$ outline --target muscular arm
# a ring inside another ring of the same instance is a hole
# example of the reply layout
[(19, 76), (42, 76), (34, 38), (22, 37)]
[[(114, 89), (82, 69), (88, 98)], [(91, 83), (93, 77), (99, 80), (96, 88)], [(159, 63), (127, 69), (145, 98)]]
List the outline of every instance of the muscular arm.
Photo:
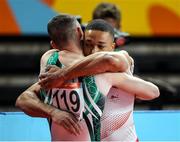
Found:
[[(47, 104), (46, 104), (39, 99), (40, 92), (41, 86), (37, 83), (35, 83), (27, 89), (22, 93), (20, 95), (17, 99), (16, 102), (16, 106), (23, 110), (25, 113), (31, 116), (36, 117), (43, 117), (48, 118), (52, 117), (53, 111), (54, 113), (57, 109), (54, 107)], [(53, 49), (48, 51), (42, 56), (43, 60), (41, 62), (40, 72), (45, 72), (46, 63), (48, 59), (56, 50)]]
[(67, 78), (68, 80), (76, 77), (83, 76), (91, 75), (106, 72), (125, 72), (129, 66), (129, 63), (127, 58), (124, 54), (123, 52), (116, 53), (114, 52), (98, 52), (83, 58), (81, 61), (66, 69), (65, 73), (67, 76)]
[(77, 123), (78, 121), (75, 117), (75, 116), (68, 112), (60, 110), (50, 105), (44, 103), (40, 100), (38, 96), (40, 93), (40, 85), (37, 83), (34, 84), (26, 90), (17, 98), (16, 103), (15, 105), (25, 112), (27, 114), (34, 117), (39, 117), (50, 118), (56, 123), (63, 126), (66, 130), (76, 135), (80, 134), (81, 128), (81, 126)]
[(124, 51), (119, 51), (121, 52), (98, 52), (96, 53), (83, 58), (78, 62), (77, 62), (71, 66), (63, 68), (63, 69), (56, 70), (55, 72), (48, 72), (43, 74), (42, 73), (40, 77), (41, 79), (40, 84), (44, 86), (42, 87), (48, 88), (57, 87), (61, 86), (64, 82), (64, 81), (72, 79), (78, 77), (82, 76), (86, 76), (90, 75), (97, 74), (105, 72), (122, 72), (126, 71), (129, 67), (132, 61), (132, 59), (128, 54), (128, 53)]
[(27, 114), (34, 117), (41, 117), (50, 118), (54, 110), (55, 112), (56, 108), (52, 106), (46, 104), (41, 101), (38, 97), (38, 96), (40, 93), (40, 88), (41, 88), (39, 84), (37, 83), (35, 83), (26, 90), (17, 98), (16, 102), (16, 106), (20, 108)]
[(159, 90), (157, 86), (150, 82), (144, 80), (137, 77), (132, 76), (127, 74), (128, 73), (107, 73), (103, 75), (105, 76), (112, 86), (113, 86), (123, 90), (131, 94), (133, 94), (138, 98), (144, 100), (150, 100), (155, 98), (159, 96)]
[[(68, 131), (73, 134), (76, 135), (80, 134), (81, 128), (80, 124), (78, 123), (78, 119), (71, 113), (58, 109), (56, 107), (46, 104), (41, 100), (39, 98), (41, 87), (38, 82), (31, 86), (26, 90), (17, 98), (16, 103), (15, 105), (25, 112), (27, 114), (34, 117), (38, 117), (51, 118), (53, 122), (54, 122), (62, 126)], [(50, 50), (43, 55), (43, 59), (41, 64), (41, 68), (40, 72), (45, 72), (45, 68), (48, 57), (56, 50)]]

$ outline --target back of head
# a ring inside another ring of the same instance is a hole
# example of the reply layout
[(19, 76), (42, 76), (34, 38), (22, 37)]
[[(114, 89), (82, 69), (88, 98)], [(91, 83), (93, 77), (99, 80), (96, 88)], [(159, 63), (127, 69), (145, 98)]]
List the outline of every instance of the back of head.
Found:
[(117, 24), (117, 27), (116, 28), (118, 29), (120, 25), (118, 24), (120, 24), (121, 16), (120, 10), (116, 7), (116, 5), (109, 3), (101, 3), (94, 9), (93, 14), (93, 19), (105, 19), (110, 18), (115, 20)]
[(58, 47), (65, 46), (69, 40), (76, 40), (76, 35), (75, 31), (77, 26), (77, 22), (78, 23), (75, 17), (69, 15), (63, 14), (59, 15), (58, 15), (52, 18), (49, 22), (47, 26), (48, 33), (50, 37)]
[(95, 30), (99, 31), (108, 32), (111, 36), (114, 41), (114, 29), (113, 28), (109, 23), (102, 19), (96, 19), (94, 20), (93, 20), (86, 26), (85, 31), (90, 30)]

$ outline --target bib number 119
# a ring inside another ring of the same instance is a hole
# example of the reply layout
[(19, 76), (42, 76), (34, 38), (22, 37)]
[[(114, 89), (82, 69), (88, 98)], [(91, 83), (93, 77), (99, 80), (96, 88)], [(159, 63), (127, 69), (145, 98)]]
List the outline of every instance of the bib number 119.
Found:
[[(63, 99), (65, 105), (67, 109), (68, 110), (70, 110), (68, 111), (73, 110), (75, 112), (77, 112), (79, 110), (80, 106), (80, 99), (78, 93), (74, 90), (73, 90), (69, 92), (68, 91), (69, 95), (65, 94), (68, 93), (64, 90), (62, 94), (60, 95), (61, 99)], [(70, 104), (67, 103), (70, 102)]]

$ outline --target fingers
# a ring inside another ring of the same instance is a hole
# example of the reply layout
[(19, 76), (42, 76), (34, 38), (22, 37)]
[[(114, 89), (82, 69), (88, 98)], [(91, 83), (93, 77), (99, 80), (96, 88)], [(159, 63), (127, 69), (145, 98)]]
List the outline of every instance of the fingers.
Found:
[(58, 110), (52, 114), (52, 120), (56, 123), (60, 125), (65, 129), (72, 134), (76, 136), (79, 135), (82, 130), (82, 129), (79, 123), (78, 119), (76, 119), (74, 115), (69, 113), (69, 112)]
[(77, 118), (71, 114), (69, 114), (65, 117), (67, 118), (60, 122), (60, 123), (66, 130), (73, 134), (77, 136), (78, 134), (79, 136), (81, 132), (82, 130), (82, 129), (79, 123), (77, 122), (79, 122)]
[(39, 76), (39, 78), (40, 80), (48, 76), (48, 73), (41, 73)]
[[(70, 114), (73, 115), (71, 117), (74, 122), (78, 122), (79, 121), (74, 114)], [(70, 113), (70, 112), (69, 111), (69, 113)]]
[(39, 85), (43, 88), (47, 90), (48, 89), (50, 89), (54, 87), (55, 86), (52, 86), (45, 78), (44, 80), (40, 80), (39, 83)]
[(65, 121), (63, 121), (61, 125), (68, 131), (72, 134), (77, 135), (70, 127), (68, 123)]
[(49, 64), (47, 67), (46, 65), (45, 72), (48, 72), (50, 70), (51, 66)]
[(79, 125), (78, 127), (79, 124), (78, 123), (73, 121), (71, 118), (67, 118), (67, 119), (63, 121), (62, 126), (68, 131), (73, 134), (77, 136), (78, 134), (79, 136), (80, 132), (81, 130)]
[(53, 68), (59, 68), (55, 65), (47, 65), (45, 69), (46, 73), (47, 72)]
[(79, 121), (76, 116), (72, 114), (74, 116), (71, 117), (73, 121), (77, 124), (78, 128), (78, 129), (82, 131), (82, 129), (78, 122), (79, 122)]
[(41, 79), (39, 80), (39, 84), (42, 85), (46, 84), (48, 82), (46, 78)]
[(44, 79), (40, 79), (38, 83), (42, 88), (47, 89), (51, 89), (53, 86), (52, 82), (51, 84), (48, 78), (42, 78)]
[(42, 88), (47, 89), (50, 87), (50, 83), (48, 82), (50, 82), (50, 78), (48, 77), (49, 75), (49, 73), (43, 73), (39, 75), (39, 84), (40, 84)]
[(39, 83), (43, 88), (47, 82), (47, 80), (45, 79), (41, 79), (40, 81), (39, 79)]
[(67, 121), (71, 124), (71, 128), (78, 134), (80, 134), (81, 128), (78, 122), (73, 121), (73, 119), (67, 119)]
[(73, 121), (71, 120), (73, 119), (66, 119), (65, 121), (69, 126), (70, 131), (77, 136), (78, 135), (80, 134), (79, 130), (77, 130), (75, 125)]

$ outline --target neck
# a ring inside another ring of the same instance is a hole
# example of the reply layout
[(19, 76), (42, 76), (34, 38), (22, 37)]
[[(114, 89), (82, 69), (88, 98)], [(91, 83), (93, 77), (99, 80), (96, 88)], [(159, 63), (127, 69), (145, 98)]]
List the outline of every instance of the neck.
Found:
[(81, 45), (79, 45), (72, 41), (70, 41), (66, 46), (62, 48), (63, 51), (67, 51), (73, 53), (79, 54), (82, 55), (83, 53), (82, 54), (82, 50), (80, 46)]
[(73, 64), (78, 62), (82, 59), (83, 59), (84, 56), (80, 46), (78, 46), (74, 43), (69, 42), (68, 45), (64, 46), (60, 52), (59, 53), (59, 59), (63, 65), (64, 64), (66, 66), (68, 66), (73, 65)]

